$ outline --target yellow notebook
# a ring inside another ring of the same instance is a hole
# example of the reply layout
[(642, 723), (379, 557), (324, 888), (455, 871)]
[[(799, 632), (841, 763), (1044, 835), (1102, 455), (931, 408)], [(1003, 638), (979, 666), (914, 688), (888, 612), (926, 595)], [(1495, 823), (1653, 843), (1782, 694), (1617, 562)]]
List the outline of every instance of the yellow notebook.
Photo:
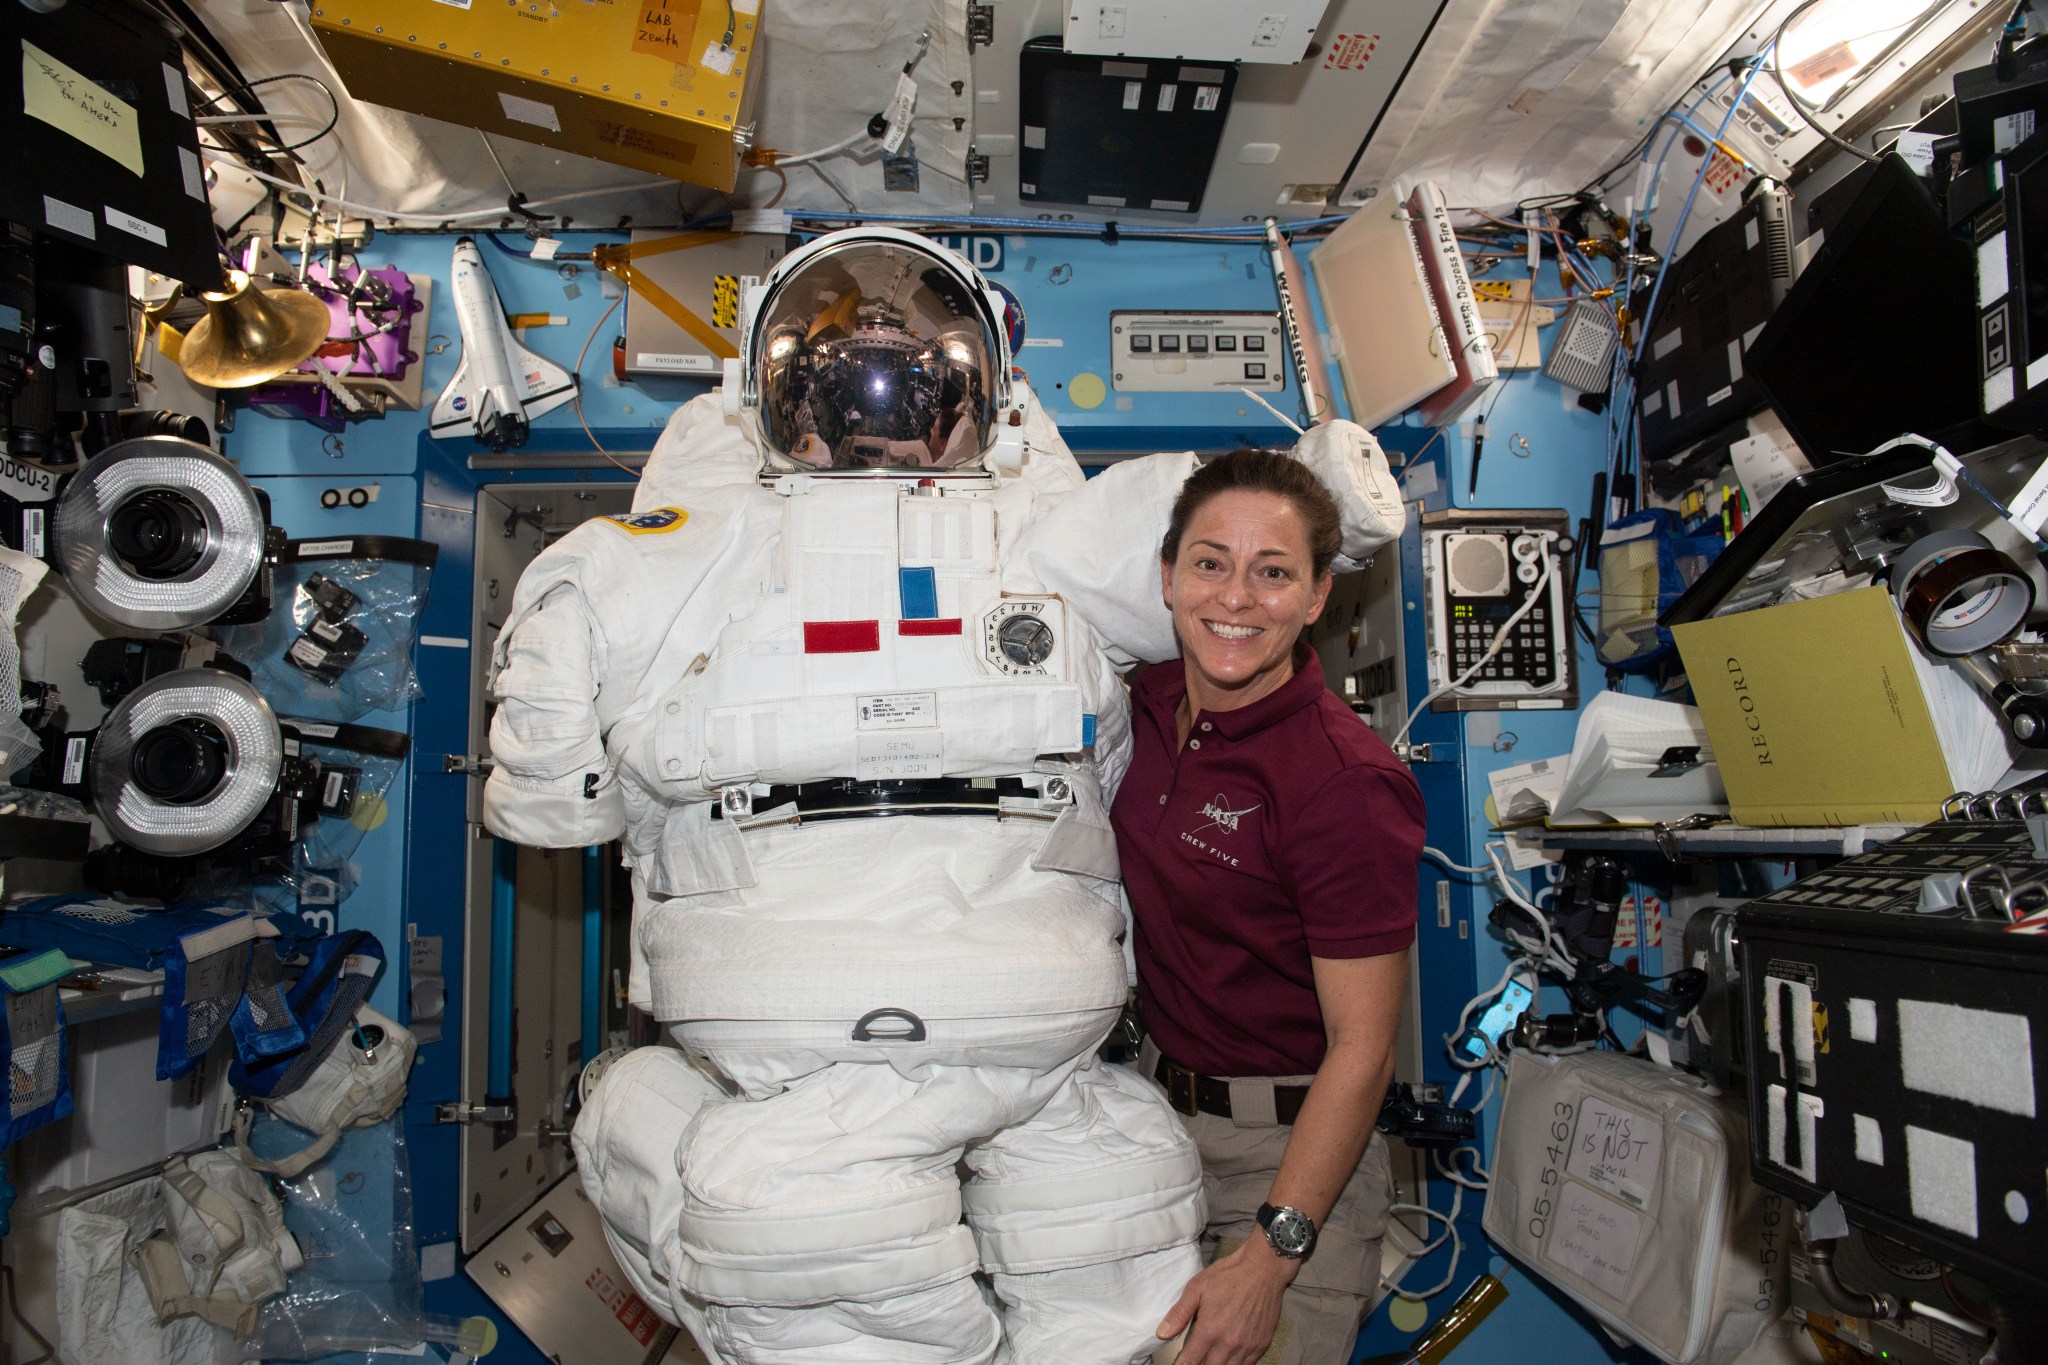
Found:
[(1884, 822), (1915, 823), (1938, 819), (1941, 801), (1952, 792), (1991, 785), (2011, 761), (1996, 714), (1961, 674), (1925, 658), (1909, 640), (1890, 594), (1879, 586), (1676, 626), (1672, 629), (1721, 769), (1734, 819), (1749, 825), (1849, 825)]

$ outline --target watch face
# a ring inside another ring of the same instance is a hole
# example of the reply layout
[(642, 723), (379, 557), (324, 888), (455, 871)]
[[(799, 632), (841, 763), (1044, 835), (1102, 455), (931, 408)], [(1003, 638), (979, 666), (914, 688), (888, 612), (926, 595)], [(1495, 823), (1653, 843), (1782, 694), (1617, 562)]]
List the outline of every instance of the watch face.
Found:
[(1284, 1208), (1276, 1211), (1267, 1227), (1268, 1239), (1274, 1250), (1283, 1257), (1300, 1258), (1307, 1254), (1315, 1239), (1314, 1225), (1307, 1216), (1295, 1210)]

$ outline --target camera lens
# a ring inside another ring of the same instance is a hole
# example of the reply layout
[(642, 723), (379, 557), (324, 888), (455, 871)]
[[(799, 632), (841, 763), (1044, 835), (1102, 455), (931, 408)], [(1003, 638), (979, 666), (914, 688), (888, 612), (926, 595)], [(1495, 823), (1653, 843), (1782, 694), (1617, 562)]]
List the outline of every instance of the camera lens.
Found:
[(131, 777), (145, 794), (169, 804), (190, 804), (201, 800), (217, 789), (227, 771), (229, 755), (226, 737), (210, 722), (189, 717), (144, 733), (135, 743), (130, 763)]
[(192, 501), (180, 493), (166, 489), (150, 489), (128, 499), (115, 508), (108, 520), (108, 541), (115, 555), (134, 573), (146, 579), (170, 579), (197, 565), (208, 544), (206, 517)]

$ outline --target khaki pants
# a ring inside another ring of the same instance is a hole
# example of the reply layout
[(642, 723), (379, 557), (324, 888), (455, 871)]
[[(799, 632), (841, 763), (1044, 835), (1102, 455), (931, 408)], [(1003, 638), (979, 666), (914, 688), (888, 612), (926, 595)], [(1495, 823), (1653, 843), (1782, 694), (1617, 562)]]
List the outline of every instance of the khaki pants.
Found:
[[(1385, 1137), (1375, 1131), (1360, 1162), (1319, 1231), (1317, 1246), (1286, 1293), (1275, 1338), (1258, 1365), (1349, 1365), (1363, 1320), (1380, 1298), (1380, 1245), (1392, 1200), (1390, 1159)], [(1242, 1124), (1236, 1117), (1179, 1116), (1201, 1154), (1208, 1221), (1203, 1240), (1205, 1262), (1232, 1251), (1249, 1236), (1262, 1236), (1255, 1214), (1268, 1195), (1292, 1129), (1287, 1126)], [(1143, 1075), (1152, 1077), (1159, 1056), (1148, 1040), (1141, 1061)], [(1273, 1078), (1277, 1084), (1304, 1085), (1312, 1078)]]

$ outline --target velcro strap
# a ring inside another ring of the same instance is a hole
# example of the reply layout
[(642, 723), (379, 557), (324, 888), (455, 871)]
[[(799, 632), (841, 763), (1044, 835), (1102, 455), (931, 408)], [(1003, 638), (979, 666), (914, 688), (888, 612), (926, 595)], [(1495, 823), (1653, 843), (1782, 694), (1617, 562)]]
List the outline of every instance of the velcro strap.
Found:
[(237, 1153), (244, 1164), (257, 1171), (273, 1174), (287, 1180), (295, 1178), (328, 1153), (339, 1139), (340, 1129), (331, 1127), (325, 1130), (310, 1144), (289, 1156), (271, 1160), (257, 1158), (246, 1142), (254, 1111), (242, 1109), (236, 1113), (233, 1123), (233, 1135)]

